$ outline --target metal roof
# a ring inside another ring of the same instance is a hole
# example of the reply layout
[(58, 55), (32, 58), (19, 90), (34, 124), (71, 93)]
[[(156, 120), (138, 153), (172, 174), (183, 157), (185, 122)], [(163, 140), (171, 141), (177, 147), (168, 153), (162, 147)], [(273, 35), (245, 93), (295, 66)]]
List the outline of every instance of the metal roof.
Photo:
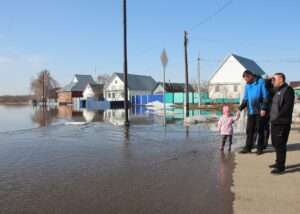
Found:
[[(185, 83), (174, 83), (166, 82), (165, 84), (165, 88), (166, 92), (184, 92), (185, 90)], [(193, 86), (190, 83), (189, 85), (189, 90), (190, 92), (194, 92)], [(158, 84), (157, 82), (157, 85), (154, 90), (159, 86), (162, 86), (163, 88), (163, 82), (159, 82)]]
[[(128, 88), (131, 90), (151, 91), (156, 87), (157, 83), (151, 76), (140, 75), (134, 74), (128, 74)], [(111, 79), (111, 80), (114, 79), (115, 76), (118, 76), (124, 83), (124, 74), (122, 73), (114, 73)]]
[[(84, 90), (88, 83), (89, 84), (96, 84), (96, 83), (92, 77), (91, 75), (82, 75), (76, 74), (72, 82), (65, 86), (61, 91), (84, 91)], [(75, 77), (77, 81), (73, 81), (75, 80)]]
[(241, 56), (235, 55), (237, 54), (232, 54), (232, 55), (245, 69), (258, 76), (261, 76), (265, 74), (265, 73), (255, 61)]
[(88, 85), (90, 85), (90, 86), (94, 92), (99, 93), (103, 91), (103, 89), (104, 85), (102, 84), (93, 84), (89, 83)]

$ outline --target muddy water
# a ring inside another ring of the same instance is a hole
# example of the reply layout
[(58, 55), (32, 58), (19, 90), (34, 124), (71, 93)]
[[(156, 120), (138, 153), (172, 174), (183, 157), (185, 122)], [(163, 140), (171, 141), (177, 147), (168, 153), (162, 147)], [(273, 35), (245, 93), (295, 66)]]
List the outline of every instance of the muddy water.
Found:
[(218, 138), (205, 127), (197, 126), (187, 129), (180, 124), (169, 125), (166, 129), (159, 125), (132, 125), (129, 129), (113, 126), (107, 123), (93, 123), (83, 126), (72, 126), (58, 125), (24, 131), (0, 133), (0, 213), (45, 214), (120, 213), (171, 213), (175, 214), (192, 213), (232, 213), (232, 201), (234, 196), (230, 191), (233, 162), (233, 155), (226, 153), (222, 155), (218, 150)]

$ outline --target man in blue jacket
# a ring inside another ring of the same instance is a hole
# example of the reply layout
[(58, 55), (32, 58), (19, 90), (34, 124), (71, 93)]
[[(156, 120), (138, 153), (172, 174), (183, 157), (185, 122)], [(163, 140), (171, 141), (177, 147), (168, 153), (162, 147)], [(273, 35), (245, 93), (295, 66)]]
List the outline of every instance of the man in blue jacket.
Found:
[(269, 104), (270, 98), (269, 93), (266, 87), (264, 80), (250, 71), (246, 71), (243, 73), (243, 77), (246, 82), (244, 98), (241, 105), (240, 104), (239, 113), (247, 107), (248, 114), (246, 134), (247, 135), (246, 140), (246, 144), (241, 153), (250, 153), (254, 145), (256, 138), (256, 134), (258, 137), (257, 150), (257, 154), (259, 155), (263, 154), (265, 136), (264, 131), (265, 123), (267, 123), (267, 116), (269, 109)]

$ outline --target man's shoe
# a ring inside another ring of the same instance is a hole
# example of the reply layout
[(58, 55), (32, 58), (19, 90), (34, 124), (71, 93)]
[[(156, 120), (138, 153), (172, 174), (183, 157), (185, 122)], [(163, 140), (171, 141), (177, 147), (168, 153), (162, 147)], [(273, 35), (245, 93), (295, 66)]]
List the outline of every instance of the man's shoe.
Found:
[(272, 170), (271, 173), (271, 174), (278, 175), (282, 174), (286, 171), (285, 170), (284, 168), (276, 168)]
[(258, 155), (262, 155), (263, 154), (263, 150), (257, 150), (256, 154)]
[(243, 154), (251, 153), (251, 150), (247, 149), (246, 150), (245, 148), (238, 153)]
[(269, 165), (269, 168), (278, 168), (276, 162), (275, 164)]

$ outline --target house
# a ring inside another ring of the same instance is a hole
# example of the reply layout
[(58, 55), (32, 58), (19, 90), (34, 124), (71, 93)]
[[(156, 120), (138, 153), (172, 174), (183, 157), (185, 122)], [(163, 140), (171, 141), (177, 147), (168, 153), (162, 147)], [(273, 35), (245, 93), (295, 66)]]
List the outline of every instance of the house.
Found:
[(227, 57), (223, 63), (217, 70), (213, 75), (209, 81), (209, 99), (240, 99), (243, 95), (244, 87), (245, 83), (242, 76), (246, 70), (250, 71), (258, 76), (264, 75), (265, 73), (258, 64), (254, 61), (250, 59), (236, 55), (237, 54), (232, 54)]
[[(165, 92), (168, 93), (174, 93), (185, 92), (185, 84), (183, 83), (174, 83), (166, 82), (165, 85)], [(163, 86), (163, 82), (158, 82), (156, 86), (154, 90), (153, 89), (153, 94), (163, 94), (164, 90)], [(189, 92), (194, 92), (194, 90), (191, 84), (189, 84)]]
[[(132, 96), (141, 95), (147, 95), (152, 94), (153, 91), (157, 84), (155, 80), (150, 76), (132, 74), (128, 74), (128, 100), (130, 100)], [(114, 73), (106, 85), (104, 89), (104, 96), (107, 101), (124, 101), (124, 74), (122, 73)]]
[(88, 83), (83, 92), (83, 98), (85, 99), (89, 99), (91, 98), (95, 100), (103, 100), (104, 97), (103, 94), (104, 85), (102, 84), (98, 84)]
[(90, 84), (96, 84), (91, 75), (82, 75), (76, 74), (70, 83), (64, 87), (60, 90), (58, 90), (58, 103), (61, 104), (72, 104), (74, 100), (74, 99), (83, 97), (83, 92), (87, 85)]

